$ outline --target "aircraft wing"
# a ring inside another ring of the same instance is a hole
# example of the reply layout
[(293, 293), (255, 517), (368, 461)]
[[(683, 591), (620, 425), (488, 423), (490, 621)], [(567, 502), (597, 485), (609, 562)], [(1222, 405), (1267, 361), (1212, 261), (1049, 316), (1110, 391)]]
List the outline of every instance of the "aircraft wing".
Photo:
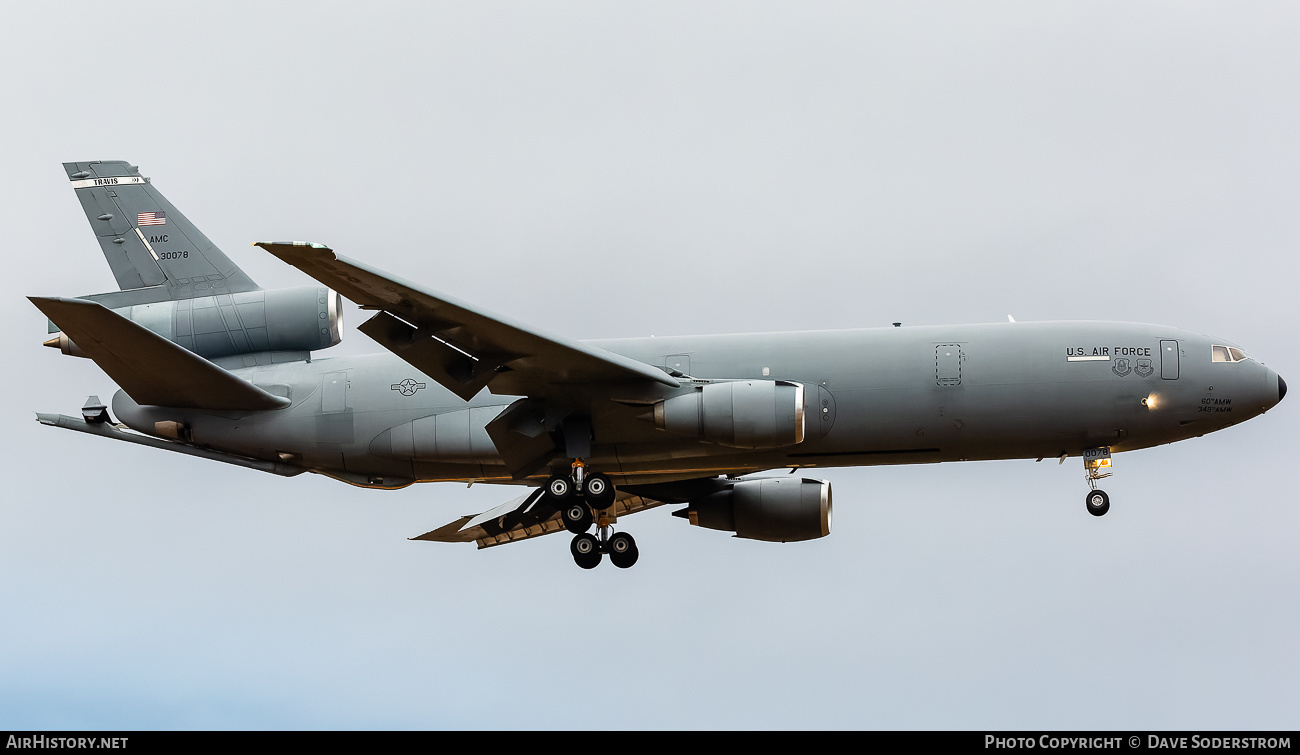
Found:
[(678, 388), (679, 382), (656, 367), (579, 342), (533, 329), (449, 296), (422, 287), (338, 254), (326, 246), (301, 242), (257, 242), (259, 246), (367, 309), (382, 311), (358, 328), (431, 378), (467, 401), (485, 386), (493, 393), (541, 398), (557, 395), (574, 385), (645, 383), (650, 382)]
[[(556, 508), (544, 502), (544, 488), (539, 488), (483, 513), (464, 516), (439, 528), (409, 539), (440, 542), (476, 542), (479, 549), (523, 540), (565, 530)], [(665, 502), (619, 491), (615, 502), (611, 508), (615, 517), (628, 515), (666, 504)]]

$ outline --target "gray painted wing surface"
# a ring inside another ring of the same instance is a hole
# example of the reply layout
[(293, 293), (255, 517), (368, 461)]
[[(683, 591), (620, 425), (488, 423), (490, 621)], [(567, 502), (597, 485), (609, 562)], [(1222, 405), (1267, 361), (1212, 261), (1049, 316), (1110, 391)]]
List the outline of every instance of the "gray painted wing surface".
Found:
[[(543, 505), (543, 488), (539, 488), (479, 515), (464, 516), (439, 528), (409, 539), (439, 542), (477, 542), (479, 549), (528, 539), (565, 530), (564, 526), (554, 508)], [(620, 492), (611, 508), (615, 517), (628, 515), (666, 504), (666, 502)]]
[(166, 339), (94, 302), (77, 299), (29, 297), (32, 302), (55, 323), (138, 404), (214, 410), (260, 410), (281, 408), (289, 403), (287, 399), (270, 394)]
[(659, 369), (633, 359), (592, 346), (527, 327), (441, 293), (432, 291), (334, 253), (329, 247), (294, 242), (260, 242), (256, 244), (365, 308), (383, 311), (358, 329), (466, 400), (486, 385), (493, 393), (543, 398), (554, 393), (556, 387), (607, 383), (652, 382), (677, 388), (678, 382)]

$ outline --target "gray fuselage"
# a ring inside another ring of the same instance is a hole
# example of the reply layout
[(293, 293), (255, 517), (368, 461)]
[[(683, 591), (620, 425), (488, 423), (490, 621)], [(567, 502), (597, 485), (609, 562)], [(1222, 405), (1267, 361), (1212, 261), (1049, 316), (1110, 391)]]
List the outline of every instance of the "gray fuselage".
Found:
[[(1069, 456), (1100, 446), (1123, 452), (1198, 436), (1250, 419), (1277, 404), (1286, 388), (1276, 374), (1253, 358), (1215, 362), (1212, 346), (1234, 347), (1231, 342), (1167, 326), (1103, 322), (1034, 322), (779, 333), (642, 338), (591, 342), (594, 346), (684, 375), (681, 388), (634, 386), (579, 407), (591, 417), (592, 447), (586, 463), (624, 483), (743, 473), (782, 467), (822, 467)], [(293, 402), (286, 409), (228, 414), (138, 406), (121, 391), (113, 400), (114, 413), (132, 429), (156, 435), (159, 421), (187, 426), (190, 443), (252, 458), (285, 461), (356, 484), (393, 487), (420, 481), (538, 482), (547, 472), (513, 480), (483, 427), (517, 398), (483, 391), (466, 403), (392, 354), (384, 353), (234, 370), (239, 376)], [(650, 404), (719, 380), (787, 381), (803, 385), (803, 441), (779, 448), (741, 449), (658, 429), (648, 416)]]

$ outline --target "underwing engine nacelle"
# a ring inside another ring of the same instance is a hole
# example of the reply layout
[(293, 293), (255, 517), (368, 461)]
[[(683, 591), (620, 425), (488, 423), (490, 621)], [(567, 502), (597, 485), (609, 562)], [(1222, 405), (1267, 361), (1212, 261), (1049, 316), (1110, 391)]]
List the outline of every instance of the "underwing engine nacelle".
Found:
[[(198, 355), (209, 359), (261, 352), (308, 352), (327, 348), (340, 343), (342, 336), (342, 308), (339, 294), (323, 285), (292, 288), (248, 291), (231, 294), (166, 301), (114, 308), (114, 312)], [(65, 355), (86, 356), (64, 333), (60, 332), (44, 344), (59, 348)]]
[(709, 383), (687, 393), (666, 399), (655, 404), (653, 410), (653, 420), (657, 428), (673, 433), (701, 438), (725, 446), (749, 449), (779, 448), (801, 443), (804, 438), (804, 385), (795, 382), (760, 380), (739, 380)]
[(820, 538), (830, 534), (832, 511), (831, 487), (829, 482), (809, 479), (770, 478), (738, 481), (729, 488), (691, 502), (688, 508), (674, 513), (688, 518), (692, 525), (735, 533), (737, 537), (773, 542), (793, 542)]

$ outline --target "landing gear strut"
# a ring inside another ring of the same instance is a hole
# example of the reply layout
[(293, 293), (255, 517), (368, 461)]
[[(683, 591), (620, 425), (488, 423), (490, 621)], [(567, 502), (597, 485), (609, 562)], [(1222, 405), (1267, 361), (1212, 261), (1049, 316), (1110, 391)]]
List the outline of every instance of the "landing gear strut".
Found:
[[(612, 533), (607, 510), (615, 503), (616, 489), (609, 477), (600, 473), (586, 474), (586, 465), (582, 459), (574, 459), (570, 475), (554, 474), (546, 482), (546, 493), (551, 503), (559, 510), (561, 519), (566, 529), (575, 535), (570, 544), (571, 553), (578, 566), (585, 569), (595, 568), (607, 552), (610, 556), (610, 561), (618, 568), (628, 568), (637, 562), (639, 554), (634, 538), (626, 533)], [(594, 523), (597, 527), (598, 535), (589, 534)]]
[(1109, 447), (1098, 448), (1085, 450), (1083, 455), (1086, 477), (1090, 490), (1085, 499), (1086, 508), (1091, 515), (1099, 517), (1105, 515), (1110, 507), (1109, 497), (1105, 492), (1097, 488), (1097, 481), (1104, 478), (1111, 476), (1112, 472), (1102, 472), (1098, 470), (1111, 467), (1111, 453)]

